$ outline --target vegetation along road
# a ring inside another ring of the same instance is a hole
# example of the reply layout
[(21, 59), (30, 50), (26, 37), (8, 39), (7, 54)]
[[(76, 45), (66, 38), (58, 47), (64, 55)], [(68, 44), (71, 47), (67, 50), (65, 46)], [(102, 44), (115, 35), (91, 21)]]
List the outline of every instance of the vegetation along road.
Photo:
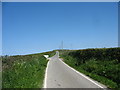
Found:
[[(102, 89), (111, 88), (116, 89), (120, 88), (120, 77), (119, 79), (120, 73), (120, 68), (119, 70), (120, 64), (120, 48), (115, 47), (117, 48), (98, 48), (78, 50), (55, 50), (48, 52), (39, 53), (26, 55), (4, 56), (0, 57), (0, 60), (2, 60), (2, 88), (43, 88), (41, 87), (48, 88), (98, 88)], [(45, 55), (49, 55), (49, 60), (44, 57)]]

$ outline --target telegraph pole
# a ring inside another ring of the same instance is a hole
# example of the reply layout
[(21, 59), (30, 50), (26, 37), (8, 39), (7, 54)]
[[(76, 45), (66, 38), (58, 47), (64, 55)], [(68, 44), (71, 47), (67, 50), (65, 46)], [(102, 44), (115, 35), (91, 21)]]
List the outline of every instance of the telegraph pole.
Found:
[(72, 43), (71, 45), (71, 51), (73, 48)]
[(61, 42), (62, 48), (63, 51), (63, 41)]

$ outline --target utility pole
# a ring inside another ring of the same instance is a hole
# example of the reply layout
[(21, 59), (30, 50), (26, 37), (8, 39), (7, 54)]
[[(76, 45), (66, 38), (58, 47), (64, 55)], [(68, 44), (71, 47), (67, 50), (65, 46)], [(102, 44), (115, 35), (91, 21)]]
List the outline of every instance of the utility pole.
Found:
[(73, 48), (72, 43), (71, 45), (71, 51)]
[(61, 42), (62, 48), (63, 51), (63, 41)]

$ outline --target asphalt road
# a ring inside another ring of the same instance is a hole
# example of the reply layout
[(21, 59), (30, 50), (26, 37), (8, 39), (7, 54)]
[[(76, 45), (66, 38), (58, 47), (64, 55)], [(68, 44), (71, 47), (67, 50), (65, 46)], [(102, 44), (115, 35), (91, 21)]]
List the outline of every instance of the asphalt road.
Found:
[(62, 60), (59, 57), (59, 52), (57, 51), (55, 55), (52, 57), (50, 59), (48, 63), (48, 65), (46, 71), (45, 88), (105, 88), (107, 87), (93, 80), (88, 77), (83, 75), (84, 74), (78, 73), (74, 70), (69, 67), (68, 65), (64, 64)]

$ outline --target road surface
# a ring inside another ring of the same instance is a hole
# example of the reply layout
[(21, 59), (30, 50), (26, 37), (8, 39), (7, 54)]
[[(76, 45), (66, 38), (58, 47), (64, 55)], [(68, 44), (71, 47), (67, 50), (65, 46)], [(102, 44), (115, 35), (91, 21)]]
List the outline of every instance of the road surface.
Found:
[(59, 57), (59, 52), (57, 51), (55, 55), (52, 57), (48, 59), (50, 59), (47, 66), (46, 71), (45, 79), (44, 88), (105, 88), (107, 87), (103, 85), (93, 80), (92, 80), (88, 77), (80, 73), (78, 73), (74, 70), (72, 69), (62, 61)]

